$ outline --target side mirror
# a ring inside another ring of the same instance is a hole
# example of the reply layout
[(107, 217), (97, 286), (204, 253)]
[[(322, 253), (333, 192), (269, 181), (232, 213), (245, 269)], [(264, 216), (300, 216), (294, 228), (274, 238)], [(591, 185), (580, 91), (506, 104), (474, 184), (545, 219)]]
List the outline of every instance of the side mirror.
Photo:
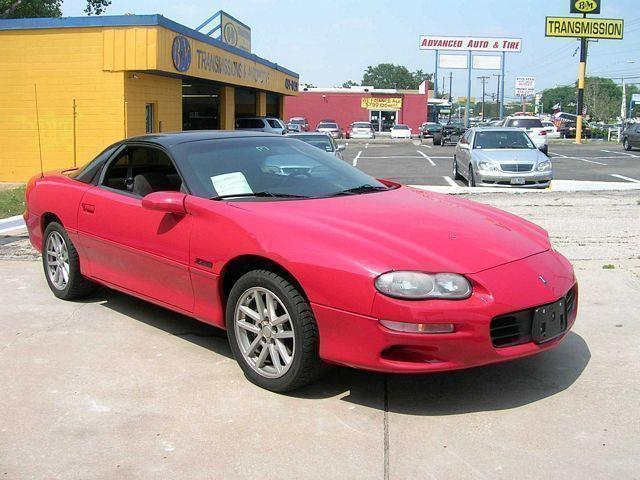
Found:
[(337, 149), (335, 150), (340, 151), (344, 151), (346, 149), (346, 145), (342, 144), (341, 145), (337, 145)]
[(170, 191), (160, 191), (156, 192), (153, 192), (142, 198), (142, 206), (147, 209), (180, 215), (186, 214), (185, 202), (186, 194), (180, 192)]

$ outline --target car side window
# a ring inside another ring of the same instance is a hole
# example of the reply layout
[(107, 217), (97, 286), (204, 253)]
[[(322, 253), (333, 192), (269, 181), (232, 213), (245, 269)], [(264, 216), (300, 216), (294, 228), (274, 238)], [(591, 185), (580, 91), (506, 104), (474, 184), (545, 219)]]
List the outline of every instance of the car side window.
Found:
[(171, 160), (163, 151), (154, 148), (132, 146), (124, 149), (107, 167), (102, 180), (102, 185), (109, 188), (129, 193), (141, 197), (156, 191), (179, 191), (184, 190), (181, 178)]

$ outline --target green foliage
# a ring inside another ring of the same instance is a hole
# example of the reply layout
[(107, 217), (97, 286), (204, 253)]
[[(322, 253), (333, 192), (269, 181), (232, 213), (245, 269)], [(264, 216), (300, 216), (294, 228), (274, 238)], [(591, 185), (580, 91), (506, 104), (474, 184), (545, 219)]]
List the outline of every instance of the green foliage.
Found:
[(345, 82), (341, 85), (343, 89), (344, 88), (349, 88), (353, 86), (356, 86), (360, 85), (358, 83), (351, 80), (349, 80)]
[[(7, 18), (25, 18), (48, 17), (60, 17), (62, 14), (61, 8), (62, 0), (0, 0), (0, 19)], [(107, 7), (111, 4), (111, 0), (87, 0), (85, 11), (88, 15), (99, 15), (105, 11)]]
[(432, 88), (431, 78), (431, 74), (418, 70), (411, 72), (404, 66), (387, 63), (383, 63), (375, 66), (368, 66), (363, 76), (362, 85), (370, 85), (376, 88), (417, 89), (422, 81), (429, 80), (429, 87)]
[(611, 264), (605, 264), (601, 267), (604, 269), (615, 269), (615, 265)]
[(25, 188), (20, 186), (19, 188), (15, 188), (6, 190), (0, 190), (0, 218), (4, 218), (9, 217), (23, 213), (25, 208), (24, 196)]

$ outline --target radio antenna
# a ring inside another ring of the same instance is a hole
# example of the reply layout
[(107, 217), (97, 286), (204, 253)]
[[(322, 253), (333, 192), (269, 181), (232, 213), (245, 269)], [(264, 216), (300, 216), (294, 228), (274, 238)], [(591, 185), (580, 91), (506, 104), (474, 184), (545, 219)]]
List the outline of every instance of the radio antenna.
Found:
[(43, 177), (43, 164), (41, 144), (41, 137), (39, 119), (38, 99), (37, 92), (37, 87), (34, 82), (34, 94), (36, 114), (37, 131), (38, 137), (39, 160), (40, 162), (41, 177)]

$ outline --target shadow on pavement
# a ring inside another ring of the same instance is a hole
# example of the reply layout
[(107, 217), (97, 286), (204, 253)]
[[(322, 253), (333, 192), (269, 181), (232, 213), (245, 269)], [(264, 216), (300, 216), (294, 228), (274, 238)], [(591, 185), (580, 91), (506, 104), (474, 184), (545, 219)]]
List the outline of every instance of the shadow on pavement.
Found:
[[(579, 377), (589, 363), (591, 356), (588, 346), (580, 335), (570, 332), (562, 343), (556, 348), (533, 357), (471, 369), (422, 375), (386, 375), (370, 372), (341, 367), (332, 368), (312, 385), (287, 394), (291, 397), (310, 400), (337, 397), (344, 401), (372, 408), (410, 415), (448, 415), (515, 408), (552, 396), (570, 387)], [(105, 307), (229, 358), (233, 358), (228, 345), (225, 332), (217, 328), (124, 294), (101, 287), (89, 302), (101, 302)]]

